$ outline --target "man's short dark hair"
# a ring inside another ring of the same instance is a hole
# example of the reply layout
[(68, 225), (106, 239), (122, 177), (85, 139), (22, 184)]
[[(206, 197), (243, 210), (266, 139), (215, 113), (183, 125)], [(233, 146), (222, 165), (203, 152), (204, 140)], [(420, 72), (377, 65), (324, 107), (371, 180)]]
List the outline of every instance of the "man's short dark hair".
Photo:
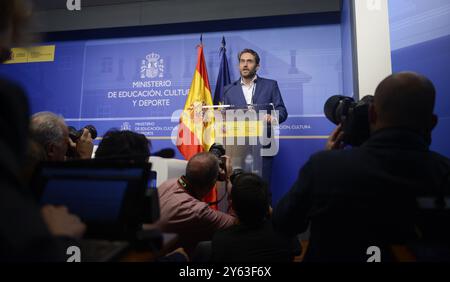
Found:
[(251, 49), (245, 48), (247, 49), (243, 49), (240, 53), (239, 51), (238, 57), (238, 61), (240, 61), (242, 54), (247, 53), (249, 53), (253, 55), (255, 59), (256, 64), (259, 65), (260, 61), (260, 58), (257, 52)]
[(269, 209), (269, 201), (267, 185), (260, 176), (252, 173), (244, 173), (237, 176), (233, 184), (231, 195), (233, 208), (242, 224), (251, 227), (257, 227), (263, 224), (268, 215)]
[(150, 155), (150, 143), (145, 135), (130, 131), (109, 130), (104, 136), (95, 154), (95, 158), (102, 159), (127, 160), (142, 161), (146, 161)]

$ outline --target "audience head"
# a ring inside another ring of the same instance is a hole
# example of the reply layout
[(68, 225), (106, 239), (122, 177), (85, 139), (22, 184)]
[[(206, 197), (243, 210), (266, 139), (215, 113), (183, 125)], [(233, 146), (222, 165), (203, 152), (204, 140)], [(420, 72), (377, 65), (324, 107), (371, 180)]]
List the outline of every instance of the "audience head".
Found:
[[(16, 171), (22, 164), (25, 159), (25, 153), (28, 139), (29, 111), (27, 98), (19, 87), (5, 81), (0, 81), (0, 129), (2, 133), (0, 141), (0, 165), (3, 167), (8, 167)], [(14, 45), (21, 43), (24, 27), (27, 21), (29, 11), (22, 0), (9, 0), (7, 1), (0, 1), (0, 63), (2, 63), (10, 58), (10, 48)]]
[(0, 79), (0, 164), (0, 171), (7, 171), (12, 172), (17, 175), (24, 163), (26, 158), (26, 148), (28, 143), (29, 111), (28, 101), (22, 89), (16, 85)]
[(28, 145), (26, 152), (26, 158), (24, 164), (22, 168), (22, 177), (23, 183), (29, 186), (31, 184), (32, 178), (38, 165), (42, 162), (47, 160), (47, 156), (46, 152), (42, 146), (34, 140), (30, 139)]
[(95, 156), (96, 159), (104, 159), (127, 160), (131, 160), (139, 162), (143, 161), (147, 162), (150, 155), (150, 143), (145, 135), (130, 131), (111, 130), (106, 133), (103, 138), (96, 151)]
[(40, 112), (33, 115), (31, 119), (31, 138), (43, 147), (49, 161), (64, 161), (68, 148), (69, 140), (68, 129), (63, 118), (62, 117), (50, 112)]
[(189, 184), (187, 189), (191, 195), (198, 199), (202, 199), (203, 197), (207, 195), (214, 186), (218, 179), (219, 169), (219, 162), (218, 158), (214, 155), (208, 152), (203, 152), (195, 155), (190, 159), (187, 165), (186, 169), (186, 173), (185, 177)]
[(269, 202), (268, 190), (267, 185), (262, 178), (255, 174), (251, 173), (244, 173), (237, 176), (233, 182), (233, 186), (231, 191), (231, 195), (233, 208), (242, 225), (253, 227), (257, 227), (264, 223), (265, 220), (268, 216), (270, 207)]
[(378, 86), (375, 92), (374, 101), (370, 111), (370, 121), (372, 126), (372, 130), (377, 130), (382, 128), (397, 127), (408, 128), (426, 136), (428, 138), (431, 134), (431, 132), (437, 123), (437, 117), (433, 113), (436, 92), (433, 84), (429, 79), (422, 75), (411, 72), (401, 72), (389, 76), (382, 81)]
[(10, 0), (6, 1), (0, 1), (0, 63), (9, 59), (10, 55), (10, 48), (15, 45), (19, 45), (25, 41), (27, 41), (25, 38), (25, 30), (30, 21), (31, 15), (31, 6), (27, 5), (25, 1), (21, 0)]

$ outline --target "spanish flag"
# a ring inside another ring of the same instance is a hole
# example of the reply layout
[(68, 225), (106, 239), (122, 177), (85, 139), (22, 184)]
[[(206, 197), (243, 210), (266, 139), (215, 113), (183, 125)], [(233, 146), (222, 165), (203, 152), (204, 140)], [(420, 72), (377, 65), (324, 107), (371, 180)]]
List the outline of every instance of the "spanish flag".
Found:
[[(207, 151), (214, 142), (214, 120), (212, 112), (205, 111), (202, 107), (213, 105), (210, 87), (203, 50), (203, 46), (201, 43), (197, 48), (197, 64), (187, 99), (180, 119), (180, 123), (178, 128), (177, 147), (187, 161), (196, 154), (200, 152)], [(217, 192), (215, 188), (203, 199), (206, 202), (215, 202), (217, 199)], [(217, 205), (212, 205), (213, 208), (217, 209)]]

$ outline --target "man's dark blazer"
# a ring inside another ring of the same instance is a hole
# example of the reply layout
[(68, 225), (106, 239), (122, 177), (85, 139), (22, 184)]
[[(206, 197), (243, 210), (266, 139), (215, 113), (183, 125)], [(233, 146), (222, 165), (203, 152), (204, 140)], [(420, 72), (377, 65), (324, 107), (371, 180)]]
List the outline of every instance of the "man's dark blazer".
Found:
[[(256, 86), (253, 98), (252, 104), (266, 104), (273, 103), (274, 107), (279, 113), (279, 122), (280, 124), (286, 120), (288, 116), (288, 114), (281, 95), (277, 82), (274, 80), (266, 79), (261, 77), (257, 77), (256, 81), (255, 79)], [(224, 87), (223, 104), (228, 105), (232, 105), (236, 107), (244, 107), (247, 105), (244, 94), (242, 90), (241, 79), (240, 79)]]
[[(316, 261), (366, 261), (369, 257), (366, 253), (368, 246), (378, 246), (381, 250), (385, 247), (415, 241), (418, 235), (430, 237), (448, 232), (448, 224), (436, 224), (438, 232), (430, 233), (428, 227), (432, 227), (429, 220), (420, 221), (427, 208), (423, 204), (429, 204), (430, 209), (440, 196), (448, 195), (450, 189), (448, 181), (450, 166), (448, 158), (430, 151), (427, 143), (422, 136), (406, 129), (385, 129), (377, 132), (359, 148), (325, 151), (314, 154), (300, 171), (297, 179), (290, 191), (280, 200), (273, 214), (274, 229), (290, 234), (304, 233), (310, 223), (310, 241), (305, 260)], [(386, 261), (389, 252), (382, 252), (382, 260)], [(433, 216), (432, 220), (439, 219)]]

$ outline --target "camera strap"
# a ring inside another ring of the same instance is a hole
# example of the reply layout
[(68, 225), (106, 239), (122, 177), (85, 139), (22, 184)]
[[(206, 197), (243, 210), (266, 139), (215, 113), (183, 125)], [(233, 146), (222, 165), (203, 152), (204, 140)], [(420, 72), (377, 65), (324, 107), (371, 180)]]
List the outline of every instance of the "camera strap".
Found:
[[(220, 203), (225, 197), (226, 196), (228, 195), (228, 191), (227, 187), (226, 187), (225, 188), (225, 192), (222, 196), (221, 198), (216, 201), (212, 202), (208, 202), (208, 204), (207, 202), (208, 206), (216, 205)], [(226, 180), (225, 183), (226, 186), (228, 185), (228, 180)]]

